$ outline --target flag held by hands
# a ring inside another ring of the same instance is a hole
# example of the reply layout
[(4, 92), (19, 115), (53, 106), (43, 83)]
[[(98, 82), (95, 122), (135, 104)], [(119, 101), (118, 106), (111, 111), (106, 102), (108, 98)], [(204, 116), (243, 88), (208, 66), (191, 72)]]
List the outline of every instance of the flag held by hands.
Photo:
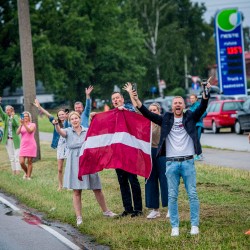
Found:
[(148, 178), (150, 175), (152, 167), (151, 158), (151, 132), (150, 134), (151, 125), (150, 121), (141, 115), (125, 110), (113, 109), (113, 110), (95, 115), (88, 130), (85, 141), (82, 148), (79, 160), (79, 170), (78, 177), (81, 181), (83, 175), (92, 174), (103, 170), (104, 169), (122, 169), (128, 172), (139, 175), (143, 177)]

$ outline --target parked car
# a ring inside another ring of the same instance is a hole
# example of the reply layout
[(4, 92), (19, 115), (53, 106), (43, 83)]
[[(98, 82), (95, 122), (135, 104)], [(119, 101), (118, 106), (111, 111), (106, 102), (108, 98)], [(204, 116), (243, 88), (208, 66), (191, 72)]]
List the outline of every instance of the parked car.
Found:
[(172, 105), (172, 101), (174, 97), (175, 96), (165, 96), (164, 98), (160, 97), (153, 99), (149, 99), (144, 101), (143, 104), (148, 108), (152, 103), (156, 102), (160, 104), (162, 108), (162, 114), (163, 114), (168, 111), (171, 111)]
[(223, 95), (222, 98), (222, 100), (230, 99), (235, 100), (241, 100), (246, 101), (249, 97), (250, 96), (244, 95), (233, 95), (227, 96), (229, 95)]
[(236, 134), (241, 134), (245, 131), (250, 131), (250, 98), (248, 98), (244, 103), (242, 109), (238, 111), (237, 111), (235, 123), (235, 130)]
[(221, 100), (217, 101), (212, 101), (209, 105), (207, 109), (207, 116), (203, 119), (204, 129), (212, 129), (213, 133), (218, 133), (221, 127), (222, 128), (227, 128), (227, 127), (231, 128), (231, 131), (234, 132), (235, 122), (236, 116), (236, 112), (242, 109), (243, 100)]

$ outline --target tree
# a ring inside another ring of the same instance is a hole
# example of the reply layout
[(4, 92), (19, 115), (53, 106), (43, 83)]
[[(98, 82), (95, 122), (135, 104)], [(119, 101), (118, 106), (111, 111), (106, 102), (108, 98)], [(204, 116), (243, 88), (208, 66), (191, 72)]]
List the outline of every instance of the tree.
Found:
[(145, 34), (145, 43), (148, 50), (148, 57), (147, 64), (148, 72), (145, 81), (148, 81), (147, 88), (159, 82), (159, 79), (164, 79), (167, 84), (167, 92), (177, 87), (184, 88), (185, 71), (184, 70), (184, 55), (187, 55), (190, 74), (204, 75), (206, 67), (211, 60), (211, 50), (214, 50), (213, 44), (208, 43), (213, 34), (211, 27), (203, 21), (202, 17), (206, 9), (204, 5), (193, 4), (190, 0), (179, 0), (175, 1), (169, 0), (137, 0), (130, 3), (135, 6), (134, 11)]
[[(36, 80), (41, 80), (47, 89), (52, 91), (61, 100), (82, 100), (84, 93), (84, 88), (91, 84), (95, 85), (95, 95), (104, 98), (109, 98), (115, 84), (121, 86), (127, 81), (134, 81), (138, 83), (139, 89), (143, 91), (145, 96), (151, 87), (156, 85), (163, 78), (167, 84), (166, 93), (177, 87), (184, 87), (184, 55), (187, 55), (189, 74), (194, 75), (206, 76), (206, 66), (215, 62), (215, 50), (213, 38), (213, 28), (204, 22), (203, 17), (205, 10), (205, 5), (194, 4), (189, 0), (129, 0), (125, 1), (117, 0), (94, 0), (80, 1), (74, 0), (70, 1), (64, 0), (30, 0), (30, 5)], [(20, 55), (17, 28), (17, 15), (15, 1), (0, 1), (1, 20), (0, 27), (0, 87), (9, 86), (14, 87), (21, 83)]]
[(0, 96), (2, 96), (2, 92), (4, 88), (8, 86), (11, 87), (11, 90), (15, 89), (15, 87), (21, 85), (21, 72), (20, 67), (21, 63), (20, 60), (20, 48), (18, 34), (18, 22), (17, 9), (17, 5), (16, 1), (5, 1), (1, 0), (0, 3)]
[[(92, 29), (90, 19), (85, 15), (80, 15), (81, 7), (80, 5), (76, 5), (76, 1), (58, 1), (44, 0), (38, 5), (34, 1), (32, 16), (35, 65), (37, 79), (41, 80), (47, 89), (51, 90), (61, 100), (69, 100), (72, 102), (76, 100), (82, 100), (84, 94), (84, 81), (88, 82), (90, 76), (93, 68), (92, 62), (88, 57), (88, 47), (92, 39)], [(85, 83), (85, 86), (89, 83)]]
[[(127, 5), (124, 1), (114, 0), (106, 0), (105, 2), (100, 0), (90, 1), (45, 0), (41, 1), (37, 0), (30, 0), (30, 6), (33, 44), (35, 65), (36, 79), (42, 81), (46, 88), (51, 91), (57, 96), (59, 100), (68, 100), (72, 102), (76, 100), (82, 100), (84, 93), (84, 88), (91, 84), (95, 85), (95, 94), (105, 98), (110, 97), (114, 84), (122, 85), (127, 81), (134, 81), (135, 79), (140, 82), (146, 71), (144, 64), (145, 53), (143, 33), (138, 27), (137, 20), (126, 14), (127, 9)], [(20, 50), (19, 50), (17, 18), (17, 7), (14, 1), (0, 1), (1, 18), (0, 31), (0, 40), (1, 44), (0, 67), (1, 87), (10, 86), (14, 88), (21, 85)]]
[(174, 86), (178, 81), (178, 76), (176, 68), (179, 67), (181, 58), (180, 55), (184, 49), (183, 42), (183, 31), (180, 27), (175, 13), (178, 11), (177, 6), (174, 1), (168, 0), (137, 0), (130, 3), (135, 6), (134, 11), (135, 9), (134, 15), (136, 15), (145, 33), (145, 45), (148, 50), (147, 66), (149, 70), (146, 78), (151, 82), (151, 86), (159, 83), (161, 79), (164, 79), (171, 88), (171, 82)]
[(113, 0), (109, 0), (104, 2), (100, 0), (92, 1), (57, 1), (47, 0), (42, 2), (38, 7), (34, 8), (33, 20), (34, 26), (34, 33), (35, 61), (37, 76), (47, 87), (53, 89), (57, 95), (72, 102), (83, 98), (84, 88), (93, 83), (97, 92), (105, 98), (110, 97), (114, 84), (123, 85), (126, 81), (141, 78), (145, 72), (141, 59), (144, 55), (142, 32), (138, 29), (136, 21), (122, 13), (126, 9), (120, 5), (119, 1)]
[[(180, 22), (181, 27), (185, 28), (185, 39), (187, 46), (186, 53), (188, 57), (189, 74), (193, 75), (206, 76), (206, 70), (208, 65), (213, 63), (208, 55), (211, 54), (211, 51), (215, 52), (215, 48), (213, 43), (211, 43), (211, 38), (213, 35), (213, 28), (203, 20), (203, 16), (206, 10), (205, 4), (191, 3), (191, 0), (178, 0), (178, 18)], [(215, 53), (213, 53), (214, 56), (212, 60), (215, 61)]]
[(130, 12), (130, 6), (126, 3), (114, 0), (105, 2), (105, 5), (102, 0), (97, 1), (89, 1), (89, 10), (88, 14), (93, 25), (93, 30), (94, 40), (90, 47), (89, 51), (93, 57), (94, 66), (93, 74), (91, 78), (91, 81), (96, 83), (103, 90), (104, 97), (109, 98), (115, 84), (121, 86), (128, 81), (135, 81), (141, 84), (142, 77), (145, 75), (146, 70), (144, 64), (146, 52), (144, 45), (144, 41), (143, 32), (139, 29), (137, 20), (131, 17)]

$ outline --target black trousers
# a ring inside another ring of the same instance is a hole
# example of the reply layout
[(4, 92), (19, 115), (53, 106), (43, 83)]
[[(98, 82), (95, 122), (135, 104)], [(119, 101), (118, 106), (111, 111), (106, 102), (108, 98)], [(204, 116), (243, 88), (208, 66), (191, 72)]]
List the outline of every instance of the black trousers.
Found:
[[(118, 178), (123, 204), (125, 211), (129, 212), (138, 211), (142, 211), (142, 201), (140, 184), (138, 180), (137, 175), (133, 174), (130, 173), (120, 169), (116, 169), (116, 171)], [(133, 196), (133, 203), (132, 205), (132, 197)], [(131, 191), (132, 189), (132, 196), (131, 196)], [(133, 206), (134, 203), (134, 209)]]

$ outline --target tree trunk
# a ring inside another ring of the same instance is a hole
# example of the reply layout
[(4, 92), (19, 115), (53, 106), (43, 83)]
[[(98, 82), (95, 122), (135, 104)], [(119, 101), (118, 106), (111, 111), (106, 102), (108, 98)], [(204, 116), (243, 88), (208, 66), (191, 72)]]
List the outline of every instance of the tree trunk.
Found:
[(32, 120), (37, 126), (35, 137), (37, 144), (37, 159), (41, 160), (40, 147), (38, 121), (37, 111), (33, 103), (36, 96), (35, 75), (34, 71), (33, 50), (32, 46), (31, 27), (30, 23), (29, 4), (29, 0), (18, 0), (18, 11), (19, 29), (20, 45), (21, 55), (22, 77), (23, 84), (24, 102), (24, 107), (25, 111), (29, 111), (32, 116)]

